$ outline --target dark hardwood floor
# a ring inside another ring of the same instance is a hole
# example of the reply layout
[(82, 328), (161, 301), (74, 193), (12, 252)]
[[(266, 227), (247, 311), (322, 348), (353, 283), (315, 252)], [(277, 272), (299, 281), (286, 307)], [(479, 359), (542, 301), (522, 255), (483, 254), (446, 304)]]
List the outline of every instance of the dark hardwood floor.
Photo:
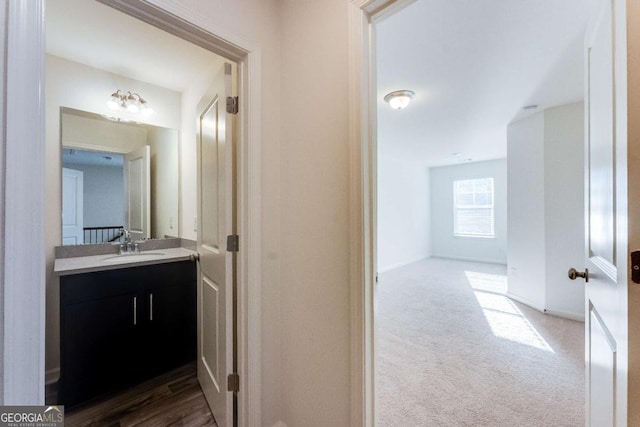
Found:
[[(148, 426), (158, 427), (165, 426), (185, 426), (189, 427), (210, 426), (217, 426), (198, 383), (195, 364), (189, 364), (115, 395), (110, 395), (65, 412), (65, 426), (107, 426), (111, 427)], [(49, 394), (47, 401), (53, 403), (55, 399), (54, 395)]]

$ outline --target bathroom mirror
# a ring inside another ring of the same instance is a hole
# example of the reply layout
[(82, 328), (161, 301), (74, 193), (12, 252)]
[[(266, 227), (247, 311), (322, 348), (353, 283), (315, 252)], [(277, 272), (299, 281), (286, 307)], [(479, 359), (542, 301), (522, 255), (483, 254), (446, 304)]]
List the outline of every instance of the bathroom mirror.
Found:
[(155, 239), (179, 236), (179, 134), (178, 130), (124, 121), (70, 108), (62, 107), (61, 112), (62, 180), (62, 245), (121, 242), (124, 238), (124, 229), (130, 231), (132, 239)]

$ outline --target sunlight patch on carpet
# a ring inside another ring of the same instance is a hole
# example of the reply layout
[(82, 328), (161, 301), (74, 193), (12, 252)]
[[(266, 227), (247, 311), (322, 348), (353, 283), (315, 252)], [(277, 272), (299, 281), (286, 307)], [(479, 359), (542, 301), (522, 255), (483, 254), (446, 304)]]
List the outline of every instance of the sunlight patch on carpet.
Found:
[(465, 275), (471, 287), (476, 290), (485, 291), (503, 294), (507, 292), (507, 275), (491, 274), (469, 271), (465, 271)]
[(521, 344), (537, 348), (544, 351), (555, 353), (552, 348), (523, 314), (513, 301), (504, 295), (507, 289), (507, 277), (503, 275), (489, 274), (465, 271), (467, 279), (481, 308), (494, 336)]

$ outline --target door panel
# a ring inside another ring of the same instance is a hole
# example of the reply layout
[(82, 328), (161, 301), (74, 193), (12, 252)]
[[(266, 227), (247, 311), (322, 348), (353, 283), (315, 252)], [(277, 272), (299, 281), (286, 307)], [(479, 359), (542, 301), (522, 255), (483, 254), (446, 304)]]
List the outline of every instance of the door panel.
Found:
[(616, 352), (615, 345), (610, 332), (593, 306), (590, 306), (590, 315), (587, 321), (591, 345), (589, 349), (589, 390), (597, 390), (597, 393), (589, 393), (590, 420), (592, 426), (606, 426), (615, 424), (615, 379), (617, 374), (616, 367)]
[(203, 323), (210, 326), (203, 331), (202, 338), (202, 361), (213, 382), (217, 393), (221, 392), (222, 379), (220, 376), (220, 370), (218, 354), (219, 350), (219, 327), (218, 323), (219, 303), (219, 287), (210, 281), (204, 276), (202, 282), (202, 306), (208, 308), (202, 311), (203, 317)]
[(150, 238), (150, 147), (146, 145), (125, 155), (124, 175), (125, 191), (125, 228), (130, 231), (132, 240)]
[[(218, 174), (224, 170), (218, 167), (220, 155), (224, 155), (224, 146), (220, 144), (217, 138), (219, 113), (220, 113), (220, 103), (217, 97), (202, 115), (200, 128), (201, 132), (201, 164), (202, 182), (206, 184), (202, 187), (201, 192), (202, 210), (205, 212), (219, 212), (219, 201), (220, 191), (219, 187), (225, 183), (219, 179)], [(210, 248), (218, 250), (221, 237), (219, 233), (219, 224), (220, 220), (219, 215), (213, 215), (205, 221), (201, 221), (202, 243)]]
[(227, 391), (227, 376), (234, 372), (233, 345), (234, 334), (233, 309), (233, 254), (226, 251), (227, 236), (235, 233), (234, 213), (235, 209), (233, 149), (232, 131), (233, 127), (232, 116), (226, 112), (226, 97), (231, 94), (231, 65), (225, 64), (224, 70), (218, 75), (198, 106), (198, 202), (199, 208), (198, 249), (200, 256), (200, 273), (198, 291), (198, 378), (208, 403), (219, 427), (228, 427), (233, 425), (234, 394)]
[(83, 172), (67, 168), (63, 168), (62, 195), (62, 205), (63, 209), (62, 216), (62, 245), (75, 245), (84, 243), (83, 222)]
[(622, 22), (619, 15), (624, 13), (624, 9), (614, 8), (618, 0), (601, 0), (599, 11), (591, 23), (587, 34), (586, 51), (587, 79), (586, 104), (586, 131), (585, 220), (586, 266), (589, 271), (589, 279), (586, 285), (585, 300), (586, 417), (588, 426), (599, 427), (626, 425), (626, 386), (625, 375), (627, 330), (626, 325), (628, 311), (626, 301), (627, 276), (625, 258), (627, 243), (626, 225), (627, 217), (626, 170), (626, 164), (617, 160), (627, 156), (618, 138), (618, 129), (627, 109), (617, 94), (616, 79), (622, 77), (626, 79), (626, 72), (615, 52), (624, 52), (618, 47), (616, 22)]
[(596, 258), (610, 273), (615, 274), (615, 224), (614, 214), (615, 180), (613, 110), (613, 67), (611, 5), (609, 1), (605, 0), (605, 6), (591, 46), (588, 51), (590, 101), (589, 106), (590, 127), (589, 132), (592, 142), (589, 146), (590, 191), (589, 196), (589, 229), (588, 249), (590, 258)]

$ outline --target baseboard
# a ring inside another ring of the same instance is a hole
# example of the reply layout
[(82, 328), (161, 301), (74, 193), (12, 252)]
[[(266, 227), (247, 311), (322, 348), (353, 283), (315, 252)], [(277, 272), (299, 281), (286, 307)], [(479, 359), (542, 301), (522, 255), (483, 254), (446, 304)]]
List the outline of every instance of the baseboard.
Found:
[(569, 312), (558, 310), (548, 309), (540, 306), (536, 304), (525, 298), (520, 297), (509, 292), (507, 292), (506, 295), (507, 297), (523, 304), (540, 312), (558, 317), (581, 322), (585, 322), (585, 318), (583, 313), (579, 313)]
[(584, 323), (585, 319), (584, 313), (578, 313), (562, 311), (560, 310), (546, 309), (546, 313), (554, 316), (559, 317)]
[(510, 292), (507, 292), (506, 295), (507, 297), (525, 305), (538, 311), (542, 313), (546, 313), (546, 312), (545, 308), (540, 306), (525, 298), (515, 295)]
[(425, 255), (427, 256), (421, 256), (414, 259), (393, 264), (389, 266), (381, 267), (378, 268), (378, 272), (381, 273), (395, 269), (427, 259), (431, 257), (430, 255)]
[(58, 368), (54, 368), (56, 369), (51, 369), (46, 371), (45, 374), (45, 384), (48, 385), (55, 383), (59, 379), (60, 373), (60, 369)]
[(478, 258), (466, 257), (456, 257), (443, 255), (439, 255), (433, 254), (432, 257), (435, 258), (450, 260), (462, 261), (475, 262), (492, 264), (507, 265), (507, 260), (489, 259)]
[(275, 423), (272, 427), (289, 427), (282, 421), (277, 421), (279, 422)]

